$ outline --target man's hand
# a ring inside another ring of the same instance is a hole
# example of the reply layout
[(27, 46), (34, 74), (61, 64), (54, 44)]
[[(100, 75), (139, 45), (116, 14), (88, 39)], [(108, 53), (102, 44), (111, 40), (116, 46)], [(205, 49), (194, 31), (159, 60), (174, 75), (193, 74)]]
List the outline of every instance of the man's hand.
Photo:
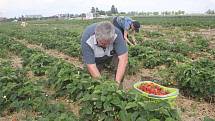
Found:
[(133, 41), (134, 45), (137, 45), (137, 42), (134, 35), (135, 35), (135, 31), (132, 31), (131, 37), (132, 39), (132, 43)]
[(128, 61), (128, 52), (125, 53), (117, 57), (119, 58), (119, 59), (117, 71), (115, 79), (116, 80), (118, 84), (120, 84), (123, 78), (126, 68)]
[(126, 42), (130, 45), (135, 45), (133, 43), (129, 41), (128, 36), (128, 32), (126, 31), (124, 31), (124, 38)]
[(101, 76), (101, 75), (97, 67), (96, 68), (96, 64), (87, 64), (87, 69), (93, 78), (100, 78)]
[(134, 46), (135, 45), (137, 45), (137, 43), (135, 39), (133, 39)]

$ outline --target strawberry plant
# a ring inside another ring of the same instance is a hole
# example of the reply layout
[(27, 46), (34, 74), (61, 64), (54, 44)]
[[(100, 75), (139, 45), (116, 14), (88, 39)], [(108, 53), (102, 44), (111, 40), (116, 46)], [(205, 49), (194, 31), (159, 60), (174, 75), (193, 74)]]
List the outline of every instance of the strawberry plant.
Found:
[(205, 116), (203, 121), (215, 121), (215, 119), (213, 119), (209, 117), (206, 116), (206, 118)]
[(195, 27), (208, 28), (215, 28), (215, 17), (213, 16), (191, 16), (187, 15), (189, 16), (169, 16), (162, 17), (164, 16), (157, 16), (137, 17), (134, 19), (140, 21), (141, 24), (146, 25), (160, 25), (166, 27), (181, 27), (185, 29), (190, 30)]
[(211, 60), (206, 59), (202, 59), (192, 63), (179, 65), (176, 73), (175, 80), (177, 80), (180, 88), (186, 93), (184, 94), (190, 95), (194, 97), (199, 97), (208, 98), (214, 95), (215, 93), (214, 85), (215, 79), (214, 74), (215, 76), (215, 70), (214, 72), (215, 66), (215, 62)]
[(66, 121), (78, 121), (78, 119), (72, 112), (68, 111), (64, 105), (60, 103), (58, 104), (47, 104), (43, 107), (41, 108), (40, 113), (41, 111), (40, 115), (35, 117), (36, 118), (31, 117), (27, 117), (27, 120), (32, 120), (30, 121), (34, 120), (43, 121), (58, 120), (63, 121), (61, 120)]
[[(8, 45), (10, 45), (8, 49), (17, 53), (18, 53), (25, 58), (29, 58), (23, 60), (26, 61), (23, 69), (19, 69), (17, 70), (11, 67), (10, 63), (7, 61), (0, 61), (0, 95), (0, 103), (3, 105), (0, 105), (1, 111), (0, 109), (0, 114), (1, 116), (6, 109), (9, 114), (15, 111), (17, 111), (22, 110), (38, 112), (37, 116), (35, 117), (29, 117), (27, 116), (26, 120), (60, 120), (77, 121), (77, 117), (71, 112), (67, 111), (66, 110), (63, 105), (59, 105), (49, 104), (47, 95), (42, 91), (42, 87), (41, 84), (45, 82), (44, 81), (40, 83), (33, 83), (32, 81), (25, 79), (26, 75), (25, 70), (30, 64), (32, 67), (31, 69), (35, 68), (31, 65), (35, 63), (34, 67), (42, 62), (45, 66), (48, 66), (53, 60), (54, 59), (46, 56), (47, 55), (42, 54), (37, 51), (35, 51), (28, 49), (21, 44), (16, 42), (10, 41), (9, 42), (10, 38), (4, 41), (8, 44), (6, 45), (1, 45), (3, 48)], [(17, 50), (19, 51), (15, 51), (15, 47)]]
[(195, 36), (197, 37), (193, 37), (191, 41), (191, 43), (196, 50), (199, 51), (204, 51), (208, 48), (209, 44), (208, 40), (204, 38), (201, 36)]
[(193, 51), (192, 47), (188, 44), (189, 43), (179, 41), (173, 42), (169, 42), (166, 40), (161, 39), (159, 40), (148, 40), (143, 43), (143, 46), (150, 47), (151, 47), (155, 49), (162, 50), (166, 50), (170, 52), (179, 53), (184, 54), (182, 55), (187, 55), (188, 53)]
[[(129, 58), (128, 67), (127, 66), (128, 70), (129, 71), (127, 71), (129, 75), (132, 75), (136, 73), (137, 71), (138, 73), (138, 70), (142, 67), (140, 65), (142, 64), (137, 60), (139, 59), (133, 58)], [(138, 65), (139, 65), (139, 66), (138, 67)]]
[(131, 91), (127, 93), (121, 90), (118, 90), (113, 82), (109, 82), (107, 81), (97, 86), (96, 86), (94, 90), (91, 94), (87, 95), (86, 95), (81, 99), (83, 104), (83, 106), (81, 109), (81, 119), (79, 120), (84, 120), (88, 119), (89, 120), (113, 120), (130, 121), (134, 121), (151, 120), (156, 119), (163, 120), (170, 119), (175, 120), (179, 120), (179, 117), (176, 110), (172, 109), (171, 109), (169, 104), (165, 102), (153, 102), (145, 100), (145, 99), (136, 92), (135, 91)]
[(45, 95), (44, 97), (42, 90), (41, 92), (41, 87), (30, 82), (26, 80), (25, 75), (25, 71), (20, 69), (16, 70), (6, 63), (0, 63), (0, 100), (1, 104), (0, 106), (1, 110), (0, 111), (0, 115), (6, 109), (10, 112), (19, 111), (17, 110), (23, 109), (27, 109), (25, 110), (31, 109), (35, 109), (34, 106), (35, 102), (35, 98), (39, 98), (45, 100)]
[(144, 36), (150, 38), (155, 38), (165, 36), (163, 34), (157, 31), (144, 31)]
[(40, 76), (45, 75), (45, 73), (50, 67), (51, 65), (52, 67), (53, 61), (54, 60), (49, 57), (42, 54), (32, 54), (34, 55), (30, 56), (31, 60), (28, 65), (36, 76)]

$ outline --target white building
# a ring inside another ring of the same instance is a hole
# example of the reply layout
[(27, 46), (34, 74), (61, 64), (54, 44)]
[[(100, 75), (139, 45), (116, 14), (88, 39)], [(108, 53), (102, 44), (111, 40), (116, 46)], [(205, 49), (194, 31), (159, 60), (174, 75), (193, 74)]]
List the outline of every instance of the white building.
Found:
[(42, 18), (42, 15), (25, 15), (25, 18)]
[(72, 15), (70, 14), (58, 14), (54, 16), (57, 16), (57, 18), (62, 19), (68, 19), (72, 17)]
[(4, 17), (0, 17), (0, 21), (3, 21), (7, 19)]
[(93, 18), (93, 13), (86, 13), (86, 15), (85, 19), (89, 20), (87, 19), (93, 19), (94, 17)]

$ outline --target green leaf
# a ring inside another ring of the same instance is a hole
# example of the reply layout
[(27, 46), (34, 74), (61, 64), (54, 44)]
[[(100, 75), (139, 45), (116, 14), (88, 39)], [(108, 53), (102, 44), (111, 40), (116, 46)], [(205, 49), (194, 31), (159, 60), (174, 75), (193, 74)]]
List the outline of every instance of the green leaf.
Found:
[(176, 121), (172, 118), (168, 118), (164, 121)]
[(140, 116), (136, 121), (148, 121), (146, 119), (142, 119)]
[(111, 98), (113, 98), (111, 102), (113, 104), (117, 106), (120, 106), (121, 102), (122, 101), (118, 98), (120, 97), (115, 97), (117, 96), (113, 97)]
[(105, 118), (105, 120), (103, 121), (114, 121), (113, 117), (109, 117)]
[(161, 121), (158, 119), (152, 119), (149, 121)]
[(136, 121), (137, 118), (140, 113), (137, 111), (133, 112), (131, 112), (131, 121)]
[(149, 111), (153, 111), (159, 108), (159, 106), (154, 103), (150, 102), (146, 104), (145, 103), (144, 109)]
[(88, 107), (84, 107), (82, 110), (83, 113), (86, 114), (92, 114), (93, 113), (92, 108), (91, 106), (86, 106)]
[(215, 121), (215, 119), (213, 119), (209, 117), (205, 116), (207, 117), (204, 117), (204, 121)]
[(127, 103), (127, 104), (125, 108), (126, 109), (128, 109), (133, 108), (138, 106), (138, 104), (134, 102), (131, 102)]
[(160, 113), (169, 117), (170, 117), (170, 112), (169, 114), (168, 110), (163, 107), (160, 108)]
[(130, 119), (130, 114), (129, 116), (126, 110), (121, 110), (119, 113), (119, 117), (121, 121), (130, 121), (131, 117)]
[(109, 102), (105, 102), (103, 105), (104, 109), (103, 112), (112, 111), (112, 107), (110, 103)]

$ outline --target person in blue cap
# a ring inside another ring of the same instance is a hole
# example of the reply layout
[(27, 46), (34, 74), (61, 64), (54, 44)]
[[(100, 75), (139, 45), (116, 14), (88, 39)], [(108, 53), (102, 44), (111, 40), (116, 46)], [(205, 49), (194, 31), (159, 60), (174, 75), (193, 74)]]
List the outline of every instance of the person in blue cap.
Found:
[[(129, 45), (135, 45), (137, 44), (136, 40), (134, 36), (135, 32), (139, 32), (140, 27), (140, 23), (137, 21), (133, 20), (129, 17), (120, 17), (118, 16), (113, 18), (113, 22), (114, 26), (118, 28), (122, 33), (124, 38)], [(132, 40), (130, 41), (128, 38), (129, 30), (131, 30), (131, 36)]]

